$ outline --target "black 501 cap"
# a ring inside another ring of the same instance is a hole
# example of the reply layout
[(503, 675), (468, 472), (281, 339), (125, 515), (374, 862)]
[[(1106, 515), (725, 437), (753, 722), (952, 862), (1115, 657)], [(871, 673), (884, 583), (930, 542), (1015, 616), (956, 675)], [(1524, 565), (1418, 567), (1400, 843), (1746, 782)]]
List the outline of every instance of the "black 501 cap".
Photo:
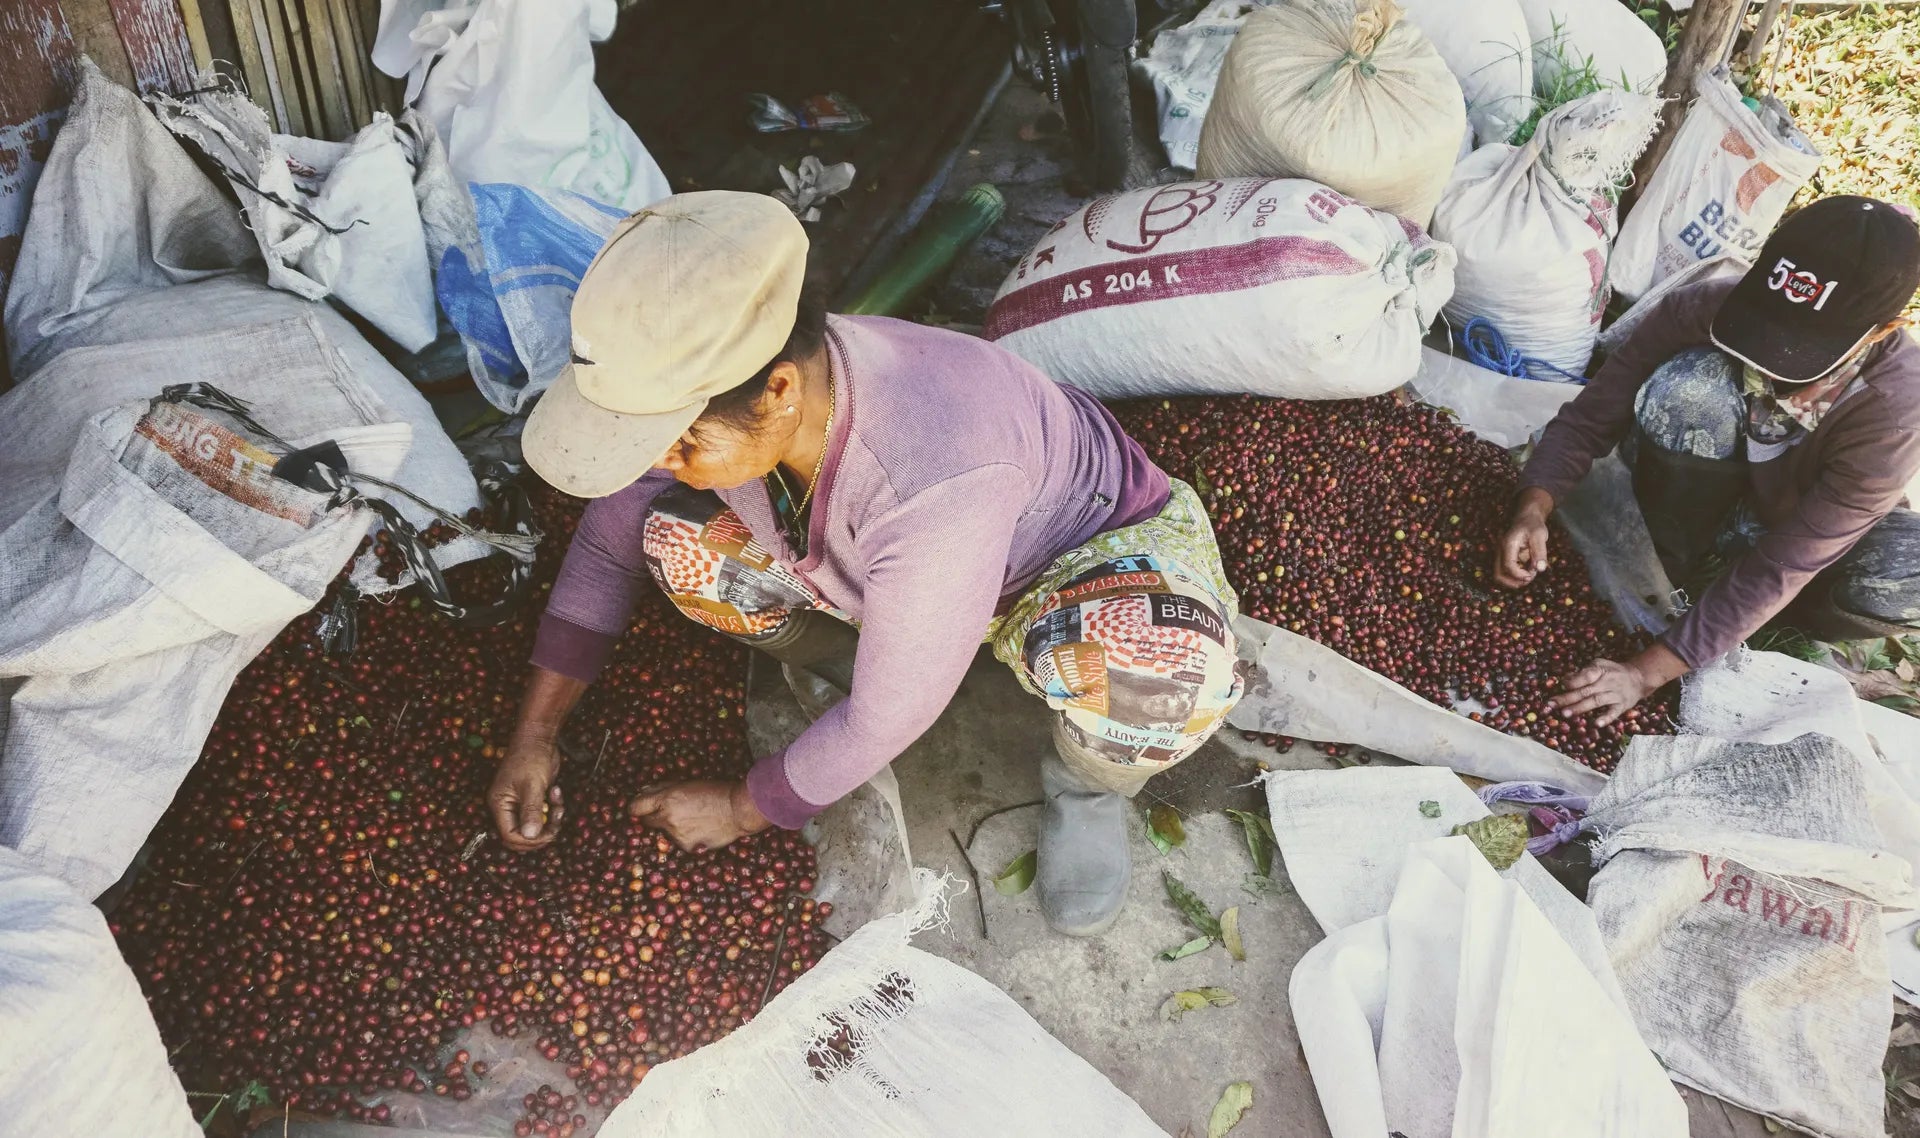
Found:
[(1728, 295), (1714, 320), (1711, 337), (1716, 346), (1759, 370), (1787, 383), (1805, 383), (1821, 378), (1846, 359), (1875, 329), (1899, 317), (1920, 286), (1920, 226), (1890, 204), (1861, 196), (1840, 196), (1817, 200), (1788, 216), (1767, 240), (1756, 263)]

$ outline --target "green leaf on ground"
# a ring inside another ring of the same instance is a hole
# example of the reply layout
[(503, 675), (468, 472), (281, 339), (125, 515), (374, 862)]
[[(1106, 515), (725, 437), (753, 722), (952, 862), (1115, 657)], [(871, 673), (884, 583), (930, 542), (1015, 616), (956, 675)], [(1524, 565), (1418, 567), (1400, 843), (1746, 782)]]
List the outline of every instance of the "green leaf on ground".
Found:
[(1153, 807), (1148, 816), (1148, 837), (1163, 856), (1172, 849), (1184, 845), (1186, 837), (1180, 815), (1171, 805), (1162, 804)]
[(1234, 960), (1245, 962), (1245, 952), (1238, 928), (1239, 908), (1235, 906), (1229, 908), (1222, 913), (1219, 919), (1222, 943), (1226, 950)]
[(1242, 826), (1246, 842), (1258, 874), (1264, 877), (1271, 877), (1274, 851), (1278, 844), (1268, 818), (1257, 813), (1229, 809), (1225, 813)]
[(1250, 1083), (1242, 1081), (1231, 1084), (1223, 1091), (1219, 1099), (1210, 1112), (1208, 1123), (1208, 1138), (1221, 1138), (1236, 1127), (1253, 1103), (1253, 1089)]
[(1513, 865), (1526, 850), (1526, 844), (1530, 836), (1530, 829), (1526, 815), (1520, 814), (1493, 815), (1453, 827), (1452, 835), (1466, 835), (1495, 869), (1503, 871)]
[(1439, 802), (1435, 800), (1423, 800), (1419, 805), (1419, 811), (1422, 816), (1429, 819), (1436, 819), (1441, 816), (1442, 810)]
[(1256, 900), (1267, 895), (1283, 892), (1284, 887), (1280, 882), (1270, 876), (1254, 873), (1243, 874), (1241, 889)]
[(1214, 939), (1210, 936), (1201, 936), (1193, 939), (1175, 948), (1163, 951), (1158, 955), (1158, 959), (1165, 961), (1175, 961), (1205, 950), (1212, 945)]
[(1210, 937), (1219, 937), (1222, 932), (1220, 922), (1214, 917), (1206, 904), (1169, 872), (1163, 871), (1163, 880), (1168, 897), (1181, 912), (1195, 930)]
[(1871, 702), (1910, 715), (1920, 714), (1920, 699), (1910, 695), (1897, 694), (1879, 697)]
[(1237, 997), (1227, 989), (1216, 987), (1207, 987), (1176, 992), (1161, 1004), (1160, 1013), (1163, 1020), (1178, 1021), (1186, 1012), (1212, 1006), (1228, 1006), (1237, 1002)]
[(1014, 896), (1025, 892), (1033, 883), (1037, 867), (1037, 851), (1029, 850), (1011, 861), (993, 880), (994, 889), (1005, 896)]

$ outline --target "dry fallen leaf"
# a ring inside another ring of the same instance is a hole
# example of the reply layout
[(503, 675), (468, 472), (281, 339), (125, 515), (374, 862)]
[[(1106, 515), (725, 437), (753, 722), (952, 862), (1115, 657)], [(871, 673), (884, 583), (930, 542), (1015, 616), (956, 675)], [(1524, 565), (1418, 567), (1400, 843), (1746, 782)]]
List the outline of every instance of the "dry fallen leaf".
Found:
[(1210, 1113), (1208, 1124), (1208, 1138), (1222, 1138), (1238, 1124), (1253, 1102), (1253, 1090), (1251, 1084), (1243, 1081), (1231, 1084), (1224, 1091)]

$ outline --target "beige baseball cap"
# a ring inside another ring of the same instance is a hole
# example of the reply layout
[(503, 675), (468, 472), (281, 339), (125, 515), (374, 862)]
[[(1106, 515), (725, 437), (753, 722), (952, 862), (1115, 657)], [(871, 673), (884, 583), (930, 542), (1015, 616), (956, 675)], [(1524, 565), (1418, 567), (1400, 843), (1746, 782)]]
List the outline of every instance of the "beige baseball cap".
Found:
[(624, 219), (584, 273), (571, 309), (572, 362), (537, 403), (522, 435), (523, 456), (542, 478), (570, 495), (591, 498), (616, 493), (657, 464), (715, 396), (749, 379), (781, 352), (794, 326), (809, 246), (805, 231), (786, 207), (770, 196), (734, 191), (702, 191), (671, 196)]

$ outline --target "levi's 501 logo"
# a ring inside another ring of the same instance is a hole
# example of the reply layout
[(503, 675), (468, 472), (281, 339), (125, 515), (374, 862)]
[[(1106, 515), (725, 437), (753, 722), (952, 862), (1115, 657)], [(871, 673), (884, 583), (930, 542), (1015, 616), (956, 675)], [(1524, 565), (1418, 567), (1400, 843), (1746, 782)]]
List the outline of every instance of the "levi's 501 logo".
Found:
[(1815, 311), (1821, 310), (1839, 283), (1833, 279), (1822, 283), (1813, 272), (1798, 268), (1794, 262), (1786, 258), (1780, 258), (1768, 278), (1768, 289), (1782, 293), (1785, 299), (1794, 304), (1812, 303)]

